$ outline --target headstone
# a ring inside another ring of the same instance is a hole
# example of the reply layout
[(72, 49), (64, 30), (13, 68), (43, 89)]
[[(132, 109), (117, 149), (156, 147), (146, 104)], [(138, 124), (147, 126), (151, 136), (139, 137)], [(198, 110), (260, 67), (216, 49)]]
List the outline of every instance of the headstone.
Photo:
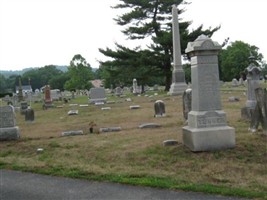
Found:
[(111, 107), (102, 107), (101, 110), (111, 110)]
[(70, 136), (83, 135), (83, 131), (81, 130), (72, 130), (70, 131), (62, 132), (62, 136)]
[(186, 53), (190, 56), (191, 60), (192, 93), (192, 109), (188, 114), (188, 125), (183, 128), (183, 143), (192, 151), (209, 151), (233, 148), (235, 147), (235, 129), (231, 127), (227, 126), (226, 114), (222, 109), (220, 93), (220, 88), (218, 64), (218, 53), (221, 47), (218, 43), (213, 41), (204, 35), (200, 35), (194, 42), (189, 42), (186, 49)]
[(116, 87), (115, 90), (115, 95), (117, 96), (121, 96), (123, 93), (123, 89), (120, 87)]
[(26, 102), (21, 102), (20, 105), (20, 113), (24, 115), (26, 111), (28, 108), (28, 103)]
[(252, 117), (252, 113), (253, 113), (257, 103), (256, 99), (255, 90), (255, 89), (260, 88), (260, 79), (261, 71), (260, 67), (257, 67), (254, 63), (255, 60), (253, 56), (250, 56), (249, 58), (250, 64), (245, 70), (245, 72), (247, 76), (247, 99), (245, 107), (241, 108), (241, 118), (250, 121)]
[(115, 132), (120, 131), (123, 129), (120, 127), (110, 127), (106, 128), (101, 128), (100, 127), (99, 132)]
[(88, 107), (90, 105), (86, 104), (81, 104), (78, 106), (83, 107)]
[(78, 115), (78, 110), (70, 110), (69, 112), (68, 110), (68, 115)]
[(267, 135), (267, 89), (258, 88), (255, 90), (255, 94), (257, 103), (255, 108), (252, 114), (252, 119), (250, 125), (250, 131), (255, 132), (258, 130), (258, 126), (261, 124), (263, 131), (263, 133)]
[(140, 105), (134, 105), (130, 106), (130, 109), (139, 109), (140, 107)]
[(156, 83), (153, 87), (153, 91), (158, 91), (159, 89), (159, 87)]
[(15, 114), (13, 106), (2, 106), (4, 107), (0, 107), (0, 141), (5, 140), (15, 140), (19, 139), (20, 135), (19, 132), (19, 128), (20, 127), (16, 126)]
[(231, 102), (238, 102), (240, 99), (238, 97), (232, 96), (228, 98), (228, 101)]
[(167, 140), (163, 141), (163, 146), (171, 146), (178, 145), (178, 141), (177, 140), (169, 139), (171, 140)]
[(239, 84), (236, 78), (235, 78), (233, 79), (232, 80), (232, 87), (236, 87), (240, 85)]
[(139, 125), (140, 130), (141, 129), (146, 128), (157, 128), (161, 127), (161, 125), (154, 123), (146, 123)]
[(154, 103), (154, 107), (155, 113), (154, 117), (164, 117), (166, 116), (165, 111), (165, 105), (163, 101), (162, 100), (158, 100)]
[(133, 94), (139, 94), (138, 88), (137, 81), (136, 79), (133, 79)]
[(173, 61), (174, 63), (172, 75), (172, 83), (170, 89), (169, 94), (174, 96), (175, 95), (179, 95), (183, 94), (184, 90), (187, 88), (187, 84), (185, 82), (185, 74), (182, 67), (181, 56), (180, 34), (179, 28), (178, 17), (178, 11), (176, 6), (174, 5), (173, 4), (172, 11), (172, 23), (173, 43)]
[(48, 85), (46, 85), (44, 89), (44, 103), (45, 109), (53, 107), (52, 102), (51, 93), (50, 86)]
[(32, 108), (28, 108), (25, 112), (25, 121), (32, 122), (34, 121), (34, 110)]
[(99, 88), (91, 88), (89, 94), (89, 103), (93, 103), (95, 104), (97, 102), (105, 103), (107, 99), (106, 97), (105, 90), (105, 89), (101, 87)]
[(187, 124), (188, 117), (188, 113), (191, 111), (192, 107), (192, 90), (193, 89), (189, 88), (185, 90), (183, 96), (183, 114), (184, 118), (186, 121)]

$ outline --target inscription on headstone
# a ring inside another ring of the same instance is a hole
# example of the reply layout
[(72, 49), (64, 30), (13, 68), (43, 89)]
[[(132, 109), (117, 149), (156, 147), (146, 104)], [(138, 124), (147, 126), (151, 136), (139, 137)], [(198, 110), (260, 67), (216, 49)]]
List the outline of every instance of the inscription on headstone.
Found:
[(0, 141), (3, 140), (15, 140), (19, 138), (19, 129), (16, 125), (15, 115), (14, 108), (11, 106), (3, 106), (5, 107), (0, 107)]

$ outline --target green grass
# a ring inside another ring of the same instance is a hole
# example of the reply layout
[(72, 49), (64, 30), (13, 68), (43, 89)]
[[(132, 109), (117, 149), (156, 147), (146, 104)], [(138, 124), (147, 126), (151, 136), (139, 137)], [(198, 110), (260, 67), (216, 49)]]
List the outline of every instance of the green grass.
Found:
[[(169, 97), (162, 91), (152, 98), (142, 96), (140, 97), (129, 95), (133, 101), (128, 103), (122, 98), (108, 95), (108, 100), (113, 100), (118, 103), (106, 105), (111, 107), (111, 111), (102, 111), (101, 107), (90, 105), (86, 108), (76, 107), (71, 107), (67, 104), (62, 108), (42, 110), (41, 103), (33, 104), (36, 118), (35, 123), (26, 123), (21, 115), (17, 112), (17, 121), (21, 134), (21, 139), (17, 141), (6, 141), (0, 143), (0, 168), (18, 170), (51, 175), (78, 178), (89, 180), (106, 181), (178, 190), (192, 191), (257, 199), (267, 199), (267, 167), (266, 136), (259, 134), (252, 134), (248, 132), (249, 123), (240, 119), (240, 110), (245, 104), (245, 99), (242, 91), (222, 92), (222, 104), (227, 116), (228, 125), (234, 127), (236, 131), (236, 148), (223, 151), (193, 153), (182, 144), (182, 128), (184, 124), (182, 113), (181, 97)], [(154, 118), (153, 100), (161, 99), (165, 101), (167, 118)], [(123, 128), (120, 132), (96, 134), (99, 127), (119, 126)], [(83, 130), (86, 134), (81, 136), (61, 137), (61, 132), (69, 130)], [(160, 123), (162, 127), (158, 129), (138, 129), (139, 124), (146, 122)], [(168, 139), (178, 139), (178, 145), (169, 147), (163, 147), (162, 142)], [(78, 97), (69, 103), (87, 104), (87, 97)], [(97, 124), (94, 134), (89, 134), (89, 121), (93, 121)], [(79, 116), (68, 116), (67, 112), (71, 109), (79, 109)], [(228, 96), (240, 96), (241, 102), (228, 102)], [(128, 106), (137, 104), (142, 107), (138, 110), (130, 110)], [(45, 150), (41, 153), (37, 152), (38, 147)], [(63, 102), (56, 102), (60, 106)]]

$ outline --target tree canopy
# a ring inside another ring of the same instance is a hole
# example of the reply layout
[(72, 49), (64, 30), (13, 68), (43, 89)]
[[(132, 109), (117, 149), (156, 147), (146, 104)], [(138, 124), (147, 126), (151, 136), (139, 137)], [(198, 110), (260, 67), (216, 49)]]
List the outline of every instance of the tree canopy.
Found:
[(69, 77), (70, 79), (65, 83), (64, 88), (68, 90), (83, 89), (90, 89), (92, 86), (90, 82), (90, 80), (92, 80), (94, 76), (93, 75), (92, 68), (91, 68), (89, 63), (86, 62), (86, 59), (79, 54), (77, 54), (76, 53), (70, 62), (70, 65), (68, 69)]
[(234, 78), (238, 79), (240, 78), (240, 74), (244, 72), (245, 68), (249, 67), (249, 58), (251, 55), (254, 56), (255, 60), (255, 65), (258, 66), (262, 63), (263, 56), (262, 54), (258, 52), (259, 48), (253, 45), (250, 45), (242, 41), (235, 41), (225, 48), (227, 49), (222, 49), (219, 55), (219, 64), (221, 73), (221, 77), (220, 78), (225, 81), (230, 81)]

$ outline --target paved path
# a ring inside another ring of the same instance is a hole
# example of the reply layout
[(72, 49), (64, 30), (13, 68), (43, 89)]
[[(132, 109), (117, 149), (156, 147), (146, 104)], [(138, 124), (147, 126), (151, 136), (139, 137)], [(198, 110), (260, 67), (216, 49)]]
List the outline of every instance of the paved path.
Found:
[(68, 178), (48, 176), (7, 170), (0, 170), (0, 200), (87, 200), (91, 199), (112, 200), (154, 200), (158, 199), (193, 200), (195, 199), (200, 200), (236, 200), (239, 198), (234, 198), (201, 194), (202, 193), (185, 192), (181, 192), (163, 189), (159, 189), (147, 187), (132, 186), (120, 184), (72, 179)]

